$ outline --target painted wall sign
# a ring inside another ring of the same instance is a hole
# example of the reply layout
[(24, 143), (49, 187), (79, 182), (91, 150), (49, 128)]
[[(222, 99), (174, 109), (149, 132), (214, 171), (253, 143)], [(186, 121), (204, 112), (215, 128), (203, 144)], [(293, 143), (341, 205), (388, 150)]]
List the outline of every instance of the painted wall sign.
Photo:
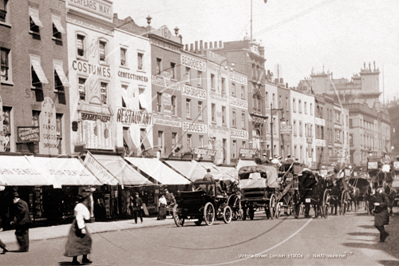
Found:
[(206, 70), (206, 62), (202, 60), (192, 57), (185, 55), (181, 55), (181, 61), (182, 65), (201, 71), (205, 72)]
[(67, 16), (66, 19), (67, 22), (70, 23), (83, 27), (97, 31), (108, 35), (113, 36), (113, 32), (107, 29), (100, 27), (96, 25), (90, 24), (86, 22), (72, 18), (69, 16)]
[(142, 81), (144, 82), (148, 82), (148, 77), (127, 72), (123, 71), (118, 71), (118, 77), (134, 80)]
[(378, 162), (368, 162), (367, 166), (369, 167), (366, 167), (370, 170), (374, 170), (378, 169)]
[(230, 132), (230, 129), (228, 127), (222, 126), (212, 124), (208, 125), (209, 131), (209, 133), (216, 134), (221, 134), (226, 135), (228, 135), (226, 134)]
[(151, 125), (152, 123), (152, 114), (144, 111), (125, 109), (127, 108), (121, 108), (119, 109), (118, 110), (116, 120), (121, 123), (128, 125), (132, 124), (143, 125)]
[(230, 105), (236, 107), (247, 109), (248, 109), (248, 102), (244, 100), (235, 98), (233, 97), (231, 97), (230, 100)]
[(203, 148), (194, 148), (193, 151), (194, 154), (206, 156), (215, 156), (216, 154), (216, 150)]
[(170, 78), (157, 75), (152, 75), (152, 84), (155, 85), (162, 87), (168, 88), (180, 91), (180, 84), (176, 81), (171, 80)]
[(247, 77), (240, 75), (237, 74), (233, 72), (231, 72), (230, 71), (229, 76), (232, 82), (233, 81), (239, 83), (243, 85), (247, 85), (248, 82)]
[(79, 60), (73, 60), (72, 63), (72, 68), (76, 71), (87, 74), (96, 75), (97, 75), (104, 78), (111, 78), (111, 70), (109, 67), (93, 64), (91, 64), (87, 62)]
[(99, 119), (95, 121), (91, 120), (83, 120), (82, 123), (83, 124), (82, 141), (86, 144), (86, 148), (91, 149), (114, 149), (114, 145), (112, 139), (112, 131), (110, 122), (103, 122)]
[(207, 133), (207, 125), (203, 124), (192, 123), (188, 122), (183, 122), (183, 131), (186, 131), (198, 133)]
[(283, 135), (291, 135), (292, 133), (292, 125), (284, 125), (286, 126), (281, 125), (280, 128), (280, 134)]
[(230, 130), (231, 136), (231, 137), (243, 139), (248, 139), (248, 132), (244, 130), (240, 130), (231, 128)]
[(182, 95), (183, 95), (200, 99), (205, 99), (207, 98), (207, 94), (206, 90), (197, 88), (187, 85), (182, 85)]
[(227, 94), (222, 94), (211, 90), (209, 94), (211, 99), (220, 101), (221, 102), (227, 102)]
[(104, 17), (110, 19), (112, 19), (113, 13), (112, 8), (112, 4), (104, 1), (96, 0), (68, 0), (68, 5), (76, 7), (93, 13)]
[(319, 139), (315, 139), (315, 145), (319, 147), (325, 147), (326, 145), (326, 144), (325, 140)]
[(316, 125), (323, 126), (325, 126), (325, 120), (317, 117), (315, 117), (315, 121), (314, 119)]
[(172, 114), (172, 95), (168, 93), (162, 93), (161, 99), (162, 109), (161, 109), (163, 113), (170, 114)]
[(254, 157), (256, 153), (256, 149), (252, 149), (240, 148), (239, 153), (239, 157), (242, 158), (254, 158)]
[(28, 126), (24, 127), (17, 127), (17, 139), (18, 143), (25, 143), (36, 142), (40, 142), (40, 129), (39, 127), (31, 126)]
[(181, 128), (182, 126), (181, 118), (179, 117), (171, 117), (173, 116), (158, 113), (154, 113), (152, 114), (153, 124), (168, 126), (177, 127)]
[(53, 100), (49, 97), (45, 97), (41, 107), (40, 118), (40, 135), (39, 152), (43, 154), (58, 154), (58, 145), (57, 132), (56, 117), (56, 113), (55, 106)]
[(81, 113), (81, 119), (84, 120), (88, 120), (95, 121), (99, 120), (103, 122), (107, 122), (110, 121), (111, 117), (107, 115), (97, 114)]

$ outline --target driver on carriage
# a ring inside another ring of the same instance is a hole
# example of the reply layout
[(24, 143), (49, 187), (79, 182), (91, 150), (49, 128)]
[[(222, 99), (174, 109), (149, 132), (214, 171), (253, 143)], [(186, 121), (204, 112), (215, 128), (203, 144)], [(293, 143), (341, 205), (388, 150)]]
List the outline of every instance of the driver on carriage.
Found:
[(220, 184), (220, 181), (214, 179), (212, 173), (211, 175), (211, 170), (212, 169), (208, 168), (206, 173), (203, 179), (203, 181), (212, 181), (216, 183), (216, 195), (224, 195), (225, 193), (222, 188)]

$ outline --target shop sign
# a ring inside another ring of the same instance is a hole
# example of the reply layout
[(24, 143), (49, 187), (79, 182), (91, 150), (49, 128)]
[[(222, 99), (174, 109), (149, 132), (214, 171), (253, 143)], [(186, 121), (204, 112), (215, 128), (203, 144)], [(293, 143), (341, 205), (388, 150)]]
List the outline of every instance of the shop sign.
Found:
[(256, 149), (252, 149), (240, 148), (239, 153), (239, 157), (242, 158), (254, 158), (256, 153)]
[(381, 162), (384, 164), (390, 164), (391, 163), (391, 159), (389, 155), (385, 155), (381, 158)]
[(374, 170), (378, 169), (378, 162), (368, 162), (368, 168), (367, 166), (368, 170)]
[(186, 131), (198, 133), (207, 133), (207, 125), (203, 124), (192, 123), (188, 122), (183, 122), (183, 129), (184, 133)]
[(247, 77), (240, 75), (237, 74), (233, 72), (230, 72), (229, 76), (231, 80), (231, 81), (239, 83), (245, 85), (247, 85), (248, 81), (247, 82)]
[(171, 114), (172, 112), (172, 101), (171, 94), (167, 93), (162, 93), (161, 100), (161, 106), (162, 104), (161, 111), (164, 113)]
[(315, 121), (314, 119), (316, 125), (323, 126), (325, 126), (325, 120), (317, 117), (315, 117)]
[(313, 143), (313, 137), (310, 137), (306, 136), (306, 143), (311, 144)]
[(208, 156), (215, 156), (216, 154), (216, 150), (203, 148), (194, 148), (193, 151), (193, 153), (197, 155)]
[(244, 100), (239, 99), (232, 97), (230, 99), (230, 105), (236, 107), (243, 108), (247, 109), (248, 107), (248, 102)]
[(185, 55), (181, 55), (181, 61), (182, 65), (186, 66), (190, 68), (205, 72), (206, 70), (206, 62), (202, 60), (201, 60), (191, 57)]
[(215, 124), (211, 124), (209, 125), (208, 126), (209, 134), (221, 134), (225, 136), (228, 134), (229, 134), (230, 130), (228, 127), (216, 125)]
[(321, 139), (315, 139), (315, 145), (319, 147), (325, 147), (326, 145), (325, 144), (325, 140)]
[(40, 135), (39, 152), (43, 154), (58, 154), (58, 141), (57, 134), (56, 113), (55, 106), (53, 100), (49, 97), (45, 97), (41, 107), (40, 118)]
[(175, 90), (180, 91), (180, 86), (178, 82), (173, 80), (172, 81), (170, 77), (166, 77), (161, 75), (152, 75), (152, 84), (155, 85), (162, 87), (171, 89)]
[(105, 1), (97, 0), (68, 0), (68, 5), (76, 7), (93, 13), (99, 15), (108, 19), (112, 19), (113, 14), (112, 7), (112, 3), (109, 3)]
[(179, 117), (171, 117), (173, 116), (158, 113), (154, 113), (152, 114), (153, 124), (162, 125), (166, 126), (177, 127), (181, 128), (182, 126), (181, 118)]
[(3, 124), (4, 117), (3, 116), (3, 107), (2, 98), (0, 94), (0, 152), (3, 152), (5, 150), (4, 147), (4, 138), (5, 134)]
[(83, 120), (83, 143), (86, 143), (86, 148), (91, 149), (106, 149), (110, 150), (114, 149), (113, 140), (112, 142), (112, 137), (111, 122), (103, 122), (100, 120), (93, 121), (91, 120)]
[[(72, 67), (74, 70), (84, 74), (95, 75), (99, 76), (103, 78), (111, 78), (111, 69), (108, 67), (95, 64), (92, 64), (85, 61), (77, 60), (73, 60), (72, 63)], [(95, 47), (93, 43), (91, 47)]]
[(123, 71), (118, 71), (118, 77), (123, 78), (134, 80), (146, 82), (148, 82), (148, 77), (127, 72)]
[(104, 183), (111, 185), (115, 185), (117, 184), (117, 180), (97, 161), (91, 154), (92, 153), (87, 153), (84, 162), (84, 164), (89, 171), (100, 180), (105, 181), (107, 181)]
[(209, 94), (211, 99), (216, 100), (223, 102), (227, 102), (227, 94), (223, 94), (216, 92), (212, 90), (211, 90)]
[(28, 126), (24, 127), (17, 127), (17, 139), (18, 143), (23, 143), (40, 142), (40, 128), (36, 126)]
[(239, 130), (231, 128), (231, 130), (230, 128), (231, 137), (236, 138), (244, 139), (248, 139), (248, 132), (244, 130)]
[(214, 160), (215, 165), (216, 164), (222, 164), (224, 160), (224, 153), (223, 144), (221, 139), (217, 139), (215, 144), (216, 152)]
[(81, 113), (81, 119), (84, 120), (88, 120), (95, 121), (100, 120), (102, 122), (106, 122), (110, 121), (110, 117), (111, 118), (109, 115), (97, 114)]
[(280, 128), (280, 134), (283, 135), (292, 135), (292, 125), (281, 125)]
[(200, 99), (204, 99), (204, 101), (207, 97), (207, 95), (206, 90), (192, 87), (193, 86), (186, 85), (182, 85), (182, 95), (183, 95)]
[(119, 108), (121, 109), (118, 109), (116, 120), (121, 123), (128, 125), (132, 124), (143, 125), (151, 125), (152, 123), (152, 114), (145, 111), (133, 110), (128, 109), (124, 108)]

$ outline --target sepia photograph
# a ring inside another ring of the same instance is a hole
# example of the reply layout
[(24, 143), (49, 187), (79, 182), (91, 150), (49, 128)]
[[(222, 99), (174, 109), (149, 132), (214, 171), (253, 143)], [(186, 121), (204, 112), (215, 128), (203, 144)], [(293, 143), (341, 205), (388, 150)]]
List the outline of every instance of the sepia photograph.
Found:
[(393, 266), (399, 263), (399, 77), (399, 2), (394, 0), (4, 0), (0, 1), (0, 265), (186, 266), (327, 265)]

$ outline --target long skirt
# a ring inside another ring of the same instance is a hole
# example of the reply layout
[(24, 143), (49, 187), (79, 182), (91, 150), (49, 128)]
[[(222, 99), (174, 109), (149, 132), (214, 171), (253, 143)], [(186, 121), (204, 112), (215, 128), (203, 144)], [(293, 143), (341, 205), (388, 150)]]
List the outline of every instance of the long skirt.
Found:
[(375, 213), (375, 226), (381, 226), (388, 225), (389, 223), (389, 215), (387, 209), (385, 209), (381, 212), (377, 213)]
[(77, 256), (89, 254), (91, 253), (92, 239), (90, 234), (86, 227), (86, 234), (82, 234), (80, 229), (79, 229), (77, 225), (76, 218), (73, 222), (69, 232), (68, 239), (66, 244), (64, 256), (68, 257), (72, 257)]

